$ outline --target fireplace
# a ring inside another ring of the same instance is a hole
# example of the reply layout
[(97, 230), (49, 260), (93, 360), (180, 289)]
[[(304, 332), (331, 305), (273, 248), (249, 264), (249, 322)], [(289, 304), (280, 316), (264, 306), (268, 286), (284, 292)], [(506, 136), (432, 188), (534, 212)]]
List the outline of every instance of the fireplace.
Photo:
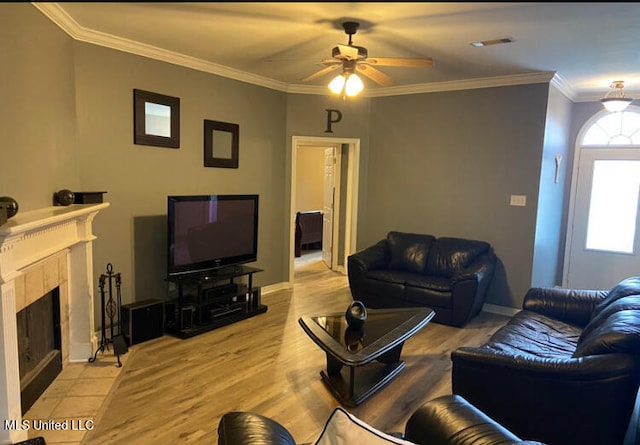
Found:
[(62, 341), (61, 337), (59, 287), (58, 286), (17, 313), (17, 330), (20, 384), (21, 392), (21, 410), (23, 415), (27, 412), (62, 370)]
[[(94, 305), (92, 244), (95, 237), (92, 233), (92, 222), (98, 212), (107, 207), (108, 203), (78, 204), (65, 207), (53, 207), (19, 213), (0, 227), (0, 420), (5, 425), (13, 421), (19, 424), (26, 409), (23, 404), (33, 403), (22, 397), (38, 397), (29, 394), (38, 392), (51, 373), (73, 361), (86, 362), (98, 345), (93, 319)], [(48, 334), (47, 346), (38, 346), (38, 363), (20, 364), (22, 354), (33, 359), (34, 349), (25, 352), (25, 321), (19, 321), (21, 311), (30, 307), (49, 311), (51, 330)], [(13, 443), (27, 439), (27, 432), (2, 428), (0, 432), (0, 443)], [(26, 387), (28, 395), (22, 392)], [(43, 372), (43, 376), (33, 377)]]

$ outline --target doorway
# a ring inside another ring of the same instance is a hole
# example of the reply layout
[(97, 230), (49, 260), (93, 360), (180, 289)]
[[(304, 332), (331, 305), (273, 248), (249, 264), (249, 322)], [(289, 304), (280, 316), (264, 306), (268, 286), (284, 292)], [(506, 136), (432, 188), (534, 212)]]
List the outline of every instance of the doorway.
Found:
[[(346, 263), (348, 255), (355, 251), (358, 199), (358, 185), (360, 154), (360, 146), (359, 139), (343, 138), (311, 137), (293, 136), (292, 141), (291, 166), (291, 203), (290, 227), (289, 282), (293, 284), (295, 269), (295, 259), (294, 254), (295, 234), (296, 203), (298, 179), (296, 170), (299, 150), (320, 150), (323, 154), (323, 168), (322, 184), (317, 185), (322, 188), (323, 200), (322, 206), (323, 216), (323, 238), (321, 258), (328, 268), (337, 272), (346, 273)], [(334, 161), (330, 161), (333, 156)]]
[(626, 111), (613, 113), (602, 111), (585, 124), (577, 140), (567, 240), (567, 248), (563, 284), (567, 288), (597, 289), (608, 290), (624, 278), (640, 274), (640, 237), (637, 232), (640, 227), (640, 108), (630, 106)]

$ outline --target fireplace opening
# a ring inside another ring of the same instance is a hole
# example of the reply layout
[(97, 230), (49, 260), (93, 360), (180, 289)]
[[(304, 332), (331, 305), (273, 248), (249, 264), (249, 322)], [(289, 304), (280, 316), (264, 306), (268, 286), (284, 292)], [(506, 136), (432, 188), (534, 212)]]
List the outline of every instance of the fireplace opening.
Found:
[(22, 415), (27, 412), (62, 370), (62, 345), (60, 321), (60, 303), (59, 288), (55, 288), (17, 313), (17, 322), (19, 369), (21, 395)]

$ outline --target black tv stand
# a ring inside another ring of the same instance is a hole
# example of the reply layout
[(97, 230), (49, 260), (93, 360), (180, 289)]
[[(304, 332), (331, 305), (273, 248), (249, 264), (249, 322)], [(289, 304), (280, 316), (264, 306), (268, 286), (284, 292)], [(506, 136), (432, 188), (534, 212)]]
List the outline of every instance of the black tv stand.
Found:
[[(167, 278), (177, 286), (177, 298), (166, 304), (166, 331), (180, 338), (187, 338), (267, 312), (268, 307), (261, 303), (261, 288), (253, 286), (253, 274), (263, 270), (246, 266), (230, 266), (206, 273), (190, 275), (190, 274)], [(247, 283), (236, 282), (237, 278), (247, 276)]]

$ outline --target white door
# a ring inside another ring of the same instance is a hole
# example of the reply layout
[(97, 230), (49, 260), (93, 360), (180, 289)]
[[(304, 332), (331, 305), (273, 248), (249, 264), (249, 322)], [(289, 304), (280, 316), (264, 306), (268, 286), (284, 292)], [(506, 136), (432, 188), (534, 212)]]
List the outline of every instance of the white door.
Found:
[(334, 171), (335, 167), (335, 147), (325, 148), (324, 159), (324, 184), (323, 223), (322, 259), (330, 270), (333, 266), (333, 220), (335, 193)]
[(638, 210), (640, 190), (640, 149), (634, 148), (593, 147), (581, 149), (578, 166), (572, 231), (569, 246), (567, 276), (566, 286), (570, 288), (595, 289), (607, 290), (626, 277), (640, 275), (639, 237), (637, 232), (639, 219)]

